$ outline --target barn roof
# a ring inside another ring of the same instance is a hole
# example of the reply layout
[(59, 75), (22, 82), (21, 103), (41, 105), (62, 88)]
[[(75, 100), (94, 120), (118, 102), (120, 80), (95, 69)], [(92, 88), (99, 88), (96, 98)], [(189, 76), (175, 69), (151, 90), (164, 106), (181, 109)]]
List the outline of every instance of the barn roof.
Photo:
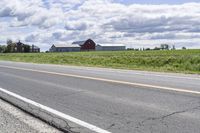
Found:
[(84, 44), (85, 42), (89, 41), (93, 41), (95, 43), (92, 39), (88, 39), (84, 41), (76, 41), (72, 43), (73, 45), (76, 44), (80, 45), (80, 46)]
[(126, 46), (123, 44), (97, 44), (97, 45), (107, 47), (116, 46), (120, 47), (118, 46)]
[(79, 45), (75, 44), (71, 45), (73, 44), (54, 44), (54, 46), (59, 48), (72, 47), (81, 47)]
[(72, 43), (73, 45), (78, 44), (78, 45), (82, 45), (87, 41), (77, 41)]

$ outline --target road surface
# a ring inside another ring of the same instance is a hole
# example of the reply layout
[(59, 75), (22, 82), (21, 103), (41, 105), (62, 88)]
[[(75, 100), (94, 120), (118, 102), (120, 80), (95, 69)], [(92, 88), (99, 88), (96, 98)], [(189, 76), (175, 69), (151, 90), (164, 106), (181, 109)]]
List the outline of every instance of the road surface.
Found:
[(61, 133), (61, 131), (58, 131), (58, 130), (35, 118), (13, 106), (6, 102), (0, 99), (0, 133)]
[(0, 61), (0, 87), (41, 104), (49, 107), (66, 114), (110, 132), (117, 133), (173, 133), (196, 133), (200, 131), (200, 75), (190, 75), (166, 73), (146, 72), (139, 71), (119, 70), (99, 68), (79, 67), (72, 66), (50, 65), (41, 64), (21, 63)]

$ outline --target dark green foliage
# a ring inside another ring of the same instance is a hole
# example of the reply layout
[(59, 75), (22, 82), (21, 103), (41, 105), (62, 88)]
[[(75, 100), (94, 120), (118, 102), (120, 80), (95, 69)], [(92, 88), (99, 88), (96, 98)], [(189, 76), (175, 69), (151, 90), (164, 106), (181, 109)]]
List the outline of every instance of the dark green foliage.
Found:
[(30, 46), (28, 45), (24, 45), (24, 52), (26, 53), (30, 52)]
[(6, 46), (4, 45), (0, 45), (0, 53), (5, 53), (6, 49)]

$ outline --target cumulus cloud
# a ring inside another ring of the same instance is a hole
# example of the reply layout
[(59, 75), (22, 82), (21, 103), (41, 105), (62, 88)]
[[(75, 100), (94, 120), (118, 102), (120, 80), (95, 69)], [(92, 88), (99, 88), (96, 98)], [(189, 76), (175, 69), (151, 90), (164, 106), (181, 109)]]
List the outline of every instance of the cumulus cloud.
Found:
[(86, 23), (79, 21), (69, 21), (71, 22), (67, 22), (65, 25), (65, 29), (68, 30), (77, 30), (81, 31), (82, 30), (86, 30), (88, 26)]
[[(188, 3), (176, 5), (148, 5), (136, 4), (126, 5), (121, 3), (117, 3), (113, 0), (58, 0), (5, 0), (1, 0), (0, 5), (2, 7), (0, 10), (0, 23), (5, 25), (0, 27), (6, 33), (2, 38), (9, 38), (9, 31), (11, 36), (18, 32), (21, 34), (15, 34), (16, 38), (24, 39), (24, 41), (31, 42), (38, 42), (46, 45), (45, 47), (55, 42), (71, 42), (77, 40), (83, 40), (88, 38), (92, 38), (98, 43), (104, 42), (123, 43), (131, 47), (150, 47), (158, 45), (161, 43), (167, 43), (174, 44), (181, 47), (181, 44), (190, 47), (199, 46), (198, 39), (200, 36), (200, 3)], [(23, 35), (21, 30), (22, 28), (26, 29)]]
[(62, 22), (64, 16), (62, 10), (58, 8), (51, 8), (51, 10), (48, 10), (43, 4), (42, 0), (29, 0), (31, 1), (23, 0), (12, 0), (6, 1), (8, 0), (3, 0), (0, 2), (0, 6), (3, 7), (0, 11), (0, 17), (12, 17), (13, 19), (14, 20), (10, 22), (10, 25), (13, 27), (28, 26), (30, 25), (37, 26), (41, 28), (49, 28), (59, 23), (60, 22)]

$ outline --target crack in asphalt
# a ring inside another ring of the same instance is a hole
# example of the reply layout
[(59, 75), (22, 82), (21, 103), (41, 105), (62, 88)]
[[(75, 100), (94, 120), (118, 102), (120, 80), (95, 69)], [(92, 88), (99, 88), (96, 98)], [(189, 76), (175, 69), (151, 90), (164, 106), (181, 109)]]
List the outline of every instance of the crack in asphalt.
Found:
[(108, 130), (115, 126), (115, 123), (114, 123), (110, 125), (107, 129)]
[[(51, 125), (58, 127), (57, 128), (62, 130), (67, 133), (76, 133), (71, 131), (72, 127), (70, 127), (67, 121), (68, 120), (61, 119), (63, 118), (56, 117), (56, 116), (52, 114), (47, 112), (40, 109), (39, 108), (39, 112), (41, 112), (45, 114), (46, 115), (51, 116), (49, 117), (53, 119), (50, 121), (46, 121)], [(61, 123), (61, 121), (65, 123), (65, 126), (61, 127), (58, 123), (54, 122), (56, 121), (57, 118)]]
[[(141, 127), (144, 127), (146, 122), (149, 121), (154, 121), (159, 120), (159, 122), (161, 122), (164, 126), (169, 127), (167, 124), (167, 123), (164, 122), (165, 119), (169, 117), (174, 116), (174, 115), (183, 113), (194, 110), (199, 110), (200, 109), (200, 105), (199, 105), (197, 106), (196, 106), (192, 108), (187, 109), (179, 111), (173, 112), (169, 114), (157, 117), (150, 117), (142, 121), (137, 124), (136, 129), (138, 132), (142, 132), (140, 130)], [(152, 127), (153, 126), (149, 127), (152, 128)], [(151, 130), (150, 130), (151, 132), (153, 131)]]
[[(68, 120), (61, 119), (63, 118), (56, 117), (56, 116), (52, 114), (47, 112), (48, 111), (43, 111), (42, 109), (38, 108), (37, 109), (32, 107), (28, 104), (27, 104), (28, 105), (27, 107), (32, 110), (33, 113), (34, 111), (33, 115), (38, 118), (43, 120), (40, 115), (39, 114), (43, 113), (43, 114), (48, 116), (51, 120), (51, 121), (44, 120), (44, 121), (48, 123), (53, 126), (54, 126), (62, 131), (66, 133), (77, 133), (79, 132), (75, 132), (71, 131), (72, 128), (76, 128), (74, 127), (70, 127), (67, 121)], [(60, 124), (61, 122), (61, 121), (65, 123), (65, 124), (66, 125), (61, 127), (56, 121), (55, 123), (56, 119), (59, 120)]]

